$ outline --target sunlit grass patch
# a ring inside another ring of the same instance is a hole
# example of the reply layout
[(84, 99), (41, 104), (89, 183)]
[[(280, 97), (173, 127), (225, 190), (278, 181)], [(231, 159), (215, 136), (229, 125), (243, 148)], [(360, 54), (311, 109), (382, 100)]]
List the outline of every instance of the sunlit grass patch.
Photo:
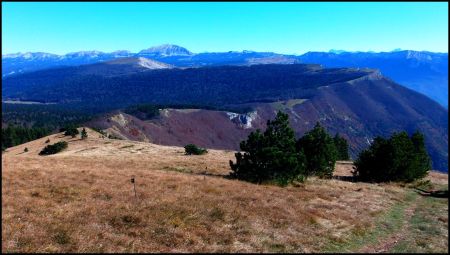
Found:
[(353, 228), (352, 233), (345, 241), (340, 240), (338, 241), (331, 239), (327, 246), (324, 249), (325, 252), (345, 252), (354, 251), (364, 246), (372, 244), (376, 244), (379, 239), (393, 233), (401, 227), (404, 217), (404, 210), (418, 195), (411, 191), (405, 195), (404, 200), (400, 200), (391, 207), (389, 211), (379, 216), (371, 229), (369, 226), (359, 226), (357, 225)]

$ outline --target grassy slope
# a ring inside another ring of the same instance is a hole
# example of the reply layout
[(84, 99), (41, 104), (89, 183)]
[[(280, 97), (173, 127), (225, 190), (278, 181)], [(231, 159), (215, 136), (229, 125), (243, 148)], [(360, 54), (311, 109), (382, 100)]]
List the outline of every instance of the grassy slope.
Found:
[[(446, 252), (448, 231), (448, 202), (444, 199), (434, 199), (417, 195), (410, 189), (388, 184), (379, 185), (310, 178), (304, 186), (284, 188), (252, 184), (223, 178), (229, 171), (228, 161), (234, 158), (233, 152), (213, 150), (203, 156), (185, 156), (183, 148), (153, 145), (153, 144), (99, 138), (99, 134), (89, 130), (89, 138), (83, 141), (78, 138), (66, 138), (59, 134), (50, 136), (50, 144), (62, 139), (70, 141), (68, 149), (56, 155), (43, 157), (36, 155), (45, 145), (46, 137), (9, 149), (2, 156), (2, 250), (6, 252), (20, 251), (57, 252), (220, 252), (284, 252), (359, 251), (366, 248), (377, 249), (377, 240), (383, 241), (404, 228), (405, 210), (415, 203), (417, 208), (407, 226), (408, 236), (392, 247), (392, 251), (425, 251)], [(347, 175), (352, 165), (338, 163), (336, 174)], [(434, 175), (430, 177), (434, 182), (446, 183), (447, 175)], [(131, 175), (136, 175), (137, 198), (135, 198), (130, 180)], [(30, 151), (23, 153), (25, 146)], [(420, 243), (423, 238), (427, 244)]]

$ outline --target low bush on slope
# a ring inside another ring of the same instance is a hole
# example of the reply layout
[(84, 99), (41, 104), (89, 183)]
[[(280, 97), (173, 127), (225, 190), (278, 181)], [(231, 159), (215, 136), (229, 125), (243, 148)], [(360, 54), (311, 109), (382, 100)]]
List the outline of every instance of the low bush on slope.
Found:
[(207, 153), (207, 151), (206, 149), (197, 147), (195, 144), (189, 144), (184, 147), (185, 149), (185, 154), (188, 155), (201, 155)]
[(55, 154), (67, 148), (68, 147), (68, 143), (64, 141), (61, 141), (51, 145), (47, 145), (39, 154), (40, 155), (48, 155)]

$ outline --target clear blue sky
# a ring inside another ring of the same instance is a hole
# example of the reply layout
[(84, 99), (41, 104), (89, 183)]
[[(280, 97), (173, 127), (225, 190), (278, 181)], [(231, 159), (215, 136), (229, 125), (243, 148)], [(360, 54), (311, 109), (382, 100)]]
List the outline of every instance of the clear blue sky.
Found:
[(108, 52), (125, 49), (134, 52), (159, 44), (170, 43), (185, 47), (193, 52), (241, 50), (269, 51), (300, 54), (310, 51), (327, 51), (331, 49), (340, 49), (354, 51), (390, 51), (396, 48), (448, 52), (448, 3), (294, 3), (193, 3), (183, 2), (161, 3), (144, 2), (126, 3), (107, 3), (103, 2), (91, 3), (23, 3), (2, 2), (2, 54), (21, 52), (40, 51), (60, 54), (83, 50), (98, 50)]

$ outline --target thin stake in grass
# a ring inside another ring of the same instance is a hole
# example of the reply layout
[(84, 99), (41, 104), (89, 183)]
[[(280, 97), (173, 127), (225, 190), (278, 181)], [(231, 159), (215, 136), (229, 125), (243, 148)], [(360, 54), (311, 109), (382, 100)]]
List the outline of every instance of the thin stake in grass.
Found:
[(131, 183), (133, 183), (135, 197), (137, 200), (137, 196), (135, 186), (135, 177), (133, 174), (131, 178)]

